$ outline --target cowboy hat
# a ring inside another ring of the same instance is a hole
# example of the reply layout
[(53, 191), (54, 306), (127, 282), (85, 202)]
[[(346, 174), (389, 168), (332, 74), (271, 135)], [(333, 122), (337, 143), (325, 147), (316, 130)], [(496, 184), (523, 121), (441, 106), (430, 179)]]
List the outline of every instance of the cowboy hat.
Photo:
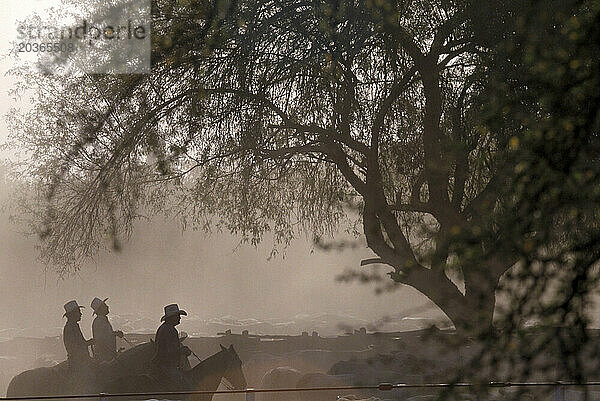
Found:
[(163, 321), (167, 318), (176, 315), (183, 315), (187, 316), (187, 312), (179, 309), (178, 304), (171, 304), (164, 307), (164, 315), (161, 319), (161, 321)]
[(76, 310), (80, 310), (80, 309), (85, 307), (83, 306), (78, 305), (76, 300), (72, 300), (64, 304), (65, 313), (63, 316), (63, 317), (72, 312)]
[(97, 309), (102, 305), (105, 304), (105, 303), (108, 298), (108, 297), (103, 300), (100, 299), (96, 297), (92, 300), (91, 305), (92, 310), (93, 308), (93, 314), (96, 313), (97, 313)]

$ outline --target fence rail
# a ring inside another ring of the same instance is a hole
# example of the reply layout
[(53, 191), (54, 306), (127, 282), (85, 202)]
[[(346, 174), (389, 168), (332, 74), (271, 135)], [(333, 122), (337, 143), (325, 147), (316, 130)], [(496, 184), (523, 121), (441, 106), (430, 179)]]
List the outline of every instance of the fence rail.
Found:
[[(73, 394), (38, 396), (0, 397), (0, 401), (48, 400), (94, 398), (104, 399), (120, 397), (146, 397), (151, 398), (167, 396), (220, 394), (241, 394), (246, 393), (246, 401), (253, 401), (255, 393), (291, 392), (324, 391), (370, 390), (390, 391), (394, 389), (425, 388), (461, 388), (478, 386), (482, 386), (481, 382), (477, 384), (471, 383), (426, 383), (422, 384), (392, 383), (381, 383), (374, 385), (348, 386), (311, 387), (303, 388), (291, 388), (259, 389), (251, 388), (235, 390), (189, 391), (151, 392), (127, 393), (107, 393)], [(552, 382), (489, 382), (484, 384), (490, 387), (502, 388), (509, 387), (555, 387), (556, 401), (564, 401), (564, 387), (569, 387), (600, 386), (600, 382), (582, 382), (584, 383), (570, 382), (554, 381)]]

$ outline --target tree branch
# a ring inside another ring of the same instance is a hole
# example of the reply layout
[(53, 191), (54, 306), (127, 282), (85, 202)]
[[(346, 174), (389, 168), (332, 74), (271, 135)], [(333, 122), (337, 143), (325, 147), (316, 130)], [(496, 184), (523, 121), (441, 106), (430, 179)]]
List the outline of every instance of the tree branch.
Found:
[(501, 179), (498, 174), (494, 174), (488, 183), (485, 187), (465, 208), (465, 215), (468, 217), (475, 217), (481, 213), (482, 209), (487, 209), (492, 206), (491, 204), (497, 200), (496, 192), (498, 187), (502, 185)]
[(339, 169), (342, 174), (348, 181), (356, 191), (364, 197), (367, 195), (367, 187), (364, 181), (359, 178), (349, 164), (347, 160), (347, 155), (343, 151), (340, 146), (332, 142), (324, 144), (327, 153)]
[(417, 71), (417, 68), (414, 66), (408, 70), (404, 76), (393, 84), (387, 97), (382, 102), (376, 114), (371, 131), (371, 151), (379, 146), (379, 138), (386, 114), (387, 114), (393, 104), (398, 98), (409, 83)]
[(431, 46), (430, 54), (439, 55), (444, 42), (452, 33), (453, 30), (459, 26), (465, 21), (464, 16), (460, 13), (456, 13), (441, 24), (438, 28)]
[(416, 64), (422, 64), (425, 59), (425, 55), (423, 53), (416, 44), (413, 39), (413, 38), (404, 27), (398, 26), (396, 27), (397, 37), (401, 45), (409, 54)]

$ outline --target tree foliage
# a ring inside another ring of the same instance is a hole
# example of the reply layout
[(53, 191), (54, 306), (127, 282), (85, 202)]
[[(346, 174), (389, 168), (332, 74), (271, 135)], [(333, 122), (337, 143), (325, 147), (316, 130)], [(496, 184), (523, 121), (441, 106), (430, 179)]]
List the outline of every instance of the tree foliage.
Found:
[[(505, 207), (494, 210), (493, 219), (506, 239), (499, 244), (518, 257), (517, 265), (505, 275), (497, 290), (497, 296), (505, 301), (496, 309), (495, 330), (479, 333), (483, 345), (475, 357), (469, 374), (487, 380), (522, 381), (532, 379), (547, 381), (560, 380), (581, 383), (597, 380), (600, 351), (597, 342), (597, 331), (593, 331), (600, 256), (599, 240), (600, 170), (599, 166), (600, 98), (600, 67), (598, 57), (600, 38), (600, 5), (590, 1), (537, 1), (530, 3), (516, 21), (515, 30), (499, 42), (489, 65), (489, 84), (485, 95), (487, 107), (483, 110), (487, 128), (494, 132), (512, 122), (517, 128), (508, 140), (506, 159), (511, 168), (506, 170)], [(478, 237), (470, 232), (464, 239), (465, 243)], [(459, 253), (464, 255), (473, 249), (466, 245)], [(519, 393), (537, 391), (523, 387)], [(491, 390), (482, 385), (482, 394)]]
[[(384, 0), (158, 1), (153, 2), (152, 74), (144, 75), (84, 75), (61, 79), (20, 72), (40, 94), (32, 113), (13, 119), (17, 141), (31, 153), (29, 177), (44, 188), (46, 207), (31, 207), (43, 241), (43, 257), (67, 270), (96, 252), (104, 239), (128, 236), (136, 219), (148, 208), (178, 216), (184, 225), (209, 230), (215, 226), (240, 234), (243, 239), (256, 244), (266, 232), (273, 232), (277, 241), (284, 244), (303, 231), (318, 237), (332, 232), (347, 218), (349, 209), (358, 209), (365, 241), (377, 256), (376, 262), (390, 266), (392, 282), (413, 286), (438, 305), (461, 331), (490, 327), (501, 277), (522, 257), (523, 236), (506, 229), (506, 217), (520, 199), (509, 191), (526, 156), (513, 151), (529, 125), (512, 114), (515, 109), (537, 123), (545, 111), (535, 83), (523, 81), (531, 71), (510, 53), (516, 48), (498, 47), (514, 38), (513, 22), (522, 8), (510, 2), (474, 5), (466, 1), (401, 1)], [(499, 87), (514, 95), (518, 108), (506, 104)], [(521, 212), (515, 230), (525, 229)], [(491, 120), (492, 111), (500, 107), (501, 113)]]

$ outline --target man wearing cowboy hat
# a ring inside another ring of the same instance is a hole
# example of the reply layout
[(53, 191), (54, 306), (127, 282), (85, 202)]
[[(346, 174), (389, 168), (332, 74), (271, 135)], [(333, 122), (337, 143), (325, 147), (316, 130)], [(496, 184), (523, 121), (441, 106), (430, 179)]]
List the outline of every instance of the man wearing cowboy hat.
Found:
[(79, 306), (75, 300), (67, 302), (64, 306), (65, 312), (63, 316), (68, 319), (64, 327), (63, 334), (63, 340), (67, 353), (67, 359), (69, 368), (72, 374), (71, 380), (73, 380), (77, 388), (85, 389), (94, 384), (94, 373), (92, 369), (92, 361), (87, 347), (94, 344), (94, 339), (85, 340), (78, 323), (81, 319), (82, 315), (80, 309), (84, 306)]
[(156, 351), (152, 361), (173, 388), (181, 388), (187, 384), (182, 374), (180, 362), (182, 354), (188, 357), (191, 353), (188, 347), (182, 346), (176, 326), (181, 322), (181, 315), (188, 315), (184, 310), (180, 310), (177, 304), (171, 304), (164, 307), (164, 314), (161, 319), (163, 322), (156, 332), (155, 341)]
[(65, 314), (62, 316), (67, 318), (67, 321), (64, 327), (63, 334), (63, 340), (67, 353), (68, 360), (70, 366), (74, 364), (78, 365), (81, 363), (89, 364), (90, 357), (88, 347), (94, 343), (94, 339), (85, 340), (82, 333), (78, 322), (81, 320), (82, 315), (80, 309), (84, 306), (79, 306), (75, 300), (67, 302), (64, 306)]
[(103, 300), (96, 297), (91, 301), (91, 307), (96, 315), (92, 325), (92, 331), (95, 344), (93, 349), (94, 353), (94, 358), (99, 361), (109, 361), (116, 357), (116, 337), (123, 337), (122, 331), (114, 331), (107, 317), (109, 310), (108, 306), (106, 303), (107, 297)]

